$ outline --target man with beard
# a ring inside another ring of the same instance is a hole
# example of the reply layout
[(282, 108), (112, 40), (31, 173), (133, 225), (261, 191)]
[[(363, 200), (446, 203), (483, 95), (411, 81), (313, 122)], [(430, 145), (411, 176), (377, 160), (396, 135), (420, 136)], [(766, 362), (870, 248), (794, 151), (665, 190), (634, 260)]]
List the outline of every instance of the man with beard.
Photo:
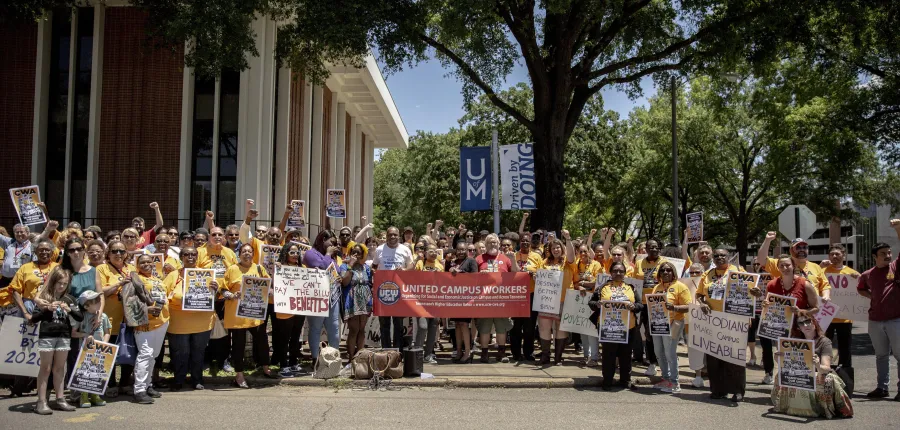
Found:
[[(371, 267), (376, 270), (412, 270), (414, 262), (411, 250), (404, 244), (400, 244), (400, 230), (392, 225), (386, 232), (386, 242), (376, 248)], [(379, 318), (382, 347), (403, 349), (403, 317), (395, 317), (383, 316)], [(393, 331), (390, 329), (393, 322)]]
[[(519, 272), (514, 252), (510, 249), (506, 254), (500, 253), (500, 238), (495, 234), (486, 234), (484, 242), (486, 251), (475, 259), (480, 272)], [(512, 321), (507, 317), (501, 318), (480, 318), (476, 320), (482, 348), (481, 363), (489, 363), (490, 340), (492, 327), (496, 332), (498, 351), (498, 361), (506, 363), (510, 360), (505, 356), (506, 342), (506, 334), (512, 327)]]
[[(793, 263), (794, 269), (801, 276), (807, 279), (816, 289), (820, 297), (825, 301), (830, 301), (831, 288), (824, 271), (821, 266), (808, 261), (809, 245), (803, 238), (797, 238), (792, 241), (790, 249), (791, 259)], [(778, 260), (767, 256), (771, 243), (777, 236), (775, 231), (768, 232), (764, 241), (760, 247), (756, 261), (764, 268), (765, 272), (770, 274), (775, 280), (783, 275), (778, 268)]]
[[(513, 360), (518, 361), (522, 360), (529, 361), (534, 361), (534, 340), (538, 314), (536, 311), (531, 311), (531, 317), (513, 318), (513, 326), (510, 332), (510, 342), (513, 356)], [(515, 259), (516, 263), (521, 270), (534, 274), (540, 266), (542, 262), (542, 258), (539, 253), (532, 251), (532, 235), (527, 232), (520, 233), (520, 246), (519, 251), (515, 255)], [(530, 283), (529, 290), (530, 299), (533, 306), (534, 292), (534, 282), (532, 278)]]
[(137, 248), (142, 248), (155, 242), (155, 238), (158, 230), (164, 226), (164, 220), (163, 218), (157, 202), (151, 202), (150, 206), (155, 212), (155, 224), (151, 230), (145, 230), (145, 220), (141, 217), (135, 217), (132, 221), (132, 226), (138, 233), (140, 237), (137, 244)]

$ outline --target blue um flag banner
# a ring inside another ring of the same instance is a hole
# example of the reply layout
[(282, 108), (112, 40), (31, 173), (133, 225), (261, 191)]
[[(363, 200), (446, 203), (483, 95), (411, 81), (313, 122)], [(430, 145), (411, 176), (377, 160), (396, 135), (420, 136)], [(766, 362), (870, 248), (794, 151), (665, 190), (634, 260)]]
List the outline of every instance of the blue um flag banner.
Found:
[(461, 195), (460, 207), (462, 212), (482, 210), (490, 210), (492, 193), (491, 180), (491, 147), (460, 147), (460, 165)]
[(500, 163), (502, 210), (525, 210), (536, 209), (536, 191), (535, 182), (533, 148), (532, 144), (514, 144), (499, 146), (500, 158)]

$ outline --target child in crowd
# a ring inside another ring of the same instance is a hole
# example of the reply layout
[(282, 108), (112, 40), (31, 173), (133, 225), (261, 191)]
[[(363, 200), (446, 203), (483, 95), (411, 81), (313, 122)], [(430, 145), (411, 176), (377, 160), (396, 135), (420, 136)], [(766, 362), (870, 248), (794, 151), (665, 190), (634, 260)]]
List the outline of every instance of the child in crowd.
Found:
[[(100, 312), (101, 303), (100, 298), (100, 294), (95, 291), (85, 291), (78, 299), (78, 304), (83, 316), (82, 321), (72, 329), (72, 338), (83, 338), (79, 348), (83, 348), (84, 342), (90, 342), (97, 341), (108, 342), (111, 334), (111, 324), (107, 315)], [(105, 406), (106, 402), (97, 394), (92, 394), (85, 392), (81, 392), (79, 407), (86, 408), (93, 406)], [(101, 323), (94, 329), (94, 322), (99, 318)]]

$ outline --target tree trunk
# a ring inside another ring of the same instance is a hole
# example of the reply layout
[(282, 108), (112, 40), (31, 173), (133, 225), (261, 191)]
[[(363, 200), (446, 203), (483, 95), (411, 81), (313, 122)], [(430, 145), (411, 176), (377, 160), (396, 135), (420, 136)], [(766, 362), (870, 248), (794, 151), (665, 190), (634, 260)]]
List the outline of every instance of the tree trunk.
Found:
[(747, 264), (748, 241), (747, 232), (748, 227), (746, 221), (742, 222), (739, 222), (736, 228), (736, 233), (735, 244), (738, 255), (738, 262), (737, 266), (744, 267), (748, 270), (751, 270), (752, 264)]
[(564, 130), (564, 122), (561, 121), (557, 124), (552, 124), (548, 126), (538, 126), (537, 133), (534, 133), (534, 147), (537, 209), (532, 212), (531, 218), (531, 230), (533, 231), (539, 228), (558, 232), (562, 229), (566, 206), (564, 187), (565, 179), (565, 174), (563, 158), (567, 140)]

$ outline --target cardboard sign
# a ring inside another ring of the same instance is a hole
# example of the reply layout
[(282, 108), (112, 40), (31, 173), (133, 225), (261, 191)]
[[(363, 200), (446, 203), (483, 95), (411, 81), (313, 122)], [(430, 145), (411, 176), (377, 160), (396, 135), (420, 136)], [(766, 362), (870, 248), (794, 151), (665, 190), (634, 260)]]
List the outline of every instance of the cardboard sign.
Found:
[(814, 316), (823, 332), (829, 327), (840, 308), (832, 301), (827, 302), (820, 300), (819, 303), (819, 311)]
[(855, 321), (869, 321), (869, 311), (871, 304), (871, 300), (858, 294), (857, 288), (858, 284), (858, 279), (854, 278), (850, 275), (827, 274), (827, 278), (832, 287), (831, 292), (831, 298), (835, 305), (838, 306), (838, 311), (835, 317)]
[(637, 302), (646, 303), (643, 299), (643, 290), (644, 280), (639, 279), (627, 277), (624, 279), (624, 283), (631, 286), (634, 290), (635, 301)]
[(319, 269), (290, 266), (281, 266), (273, 278), (274, 300), (274, 308), (277, 313), (313, 316), (328, 316), (332, 284), (324, 271)]
[(728, 271), (725, 276), (725, 297), (723, 303), (723, 312), (731, 314), (752, 317), (755, 313), (755, 308), (756, 298), (749, 293), (750, 289), (756, 287), (759, 277), (757, 274)]
[(670, 336), (671, 332), (669, 312), (666, 308), (666, 298), (667, 294), (662, 293), (660, 294), (650, 294), (645, 296), (647, 301), (651, 336)]
[(685, 218), (687, 226), (690, 231), (690, 235), (687, 239), (687, 244), (703, 242), (703, 212), (696, 212), (687, 214), (686, 214)]
[(582, 296), (581, 291), (571, 290), (567, 290), (564, 305), (563, 303), (560, 325), (560, 330), (572, 333), (578, 333), (592, 337), (596, 337), (598, 333), (598, 327), (589, 320), (593, 312), (588, 305), (591, 296), (589, 294)]
[(37, 344), (40, 324), (27, 324), (23, 318), (12, 316), (6, 316), (0, 329), (0, 374), (33, 377), (37, 377), (40, 369), (40, 356), (37, 348)]
[(43, 211), (38, 205), (40, 201), (39, 187), (35, 185), (25, 187), (9, 189), (10, 196), (14, 207), (18, 215), (21, 224), (26, 225), (42, 224), (48, 221)]
[(595, 290), (601, 287), (607, 283), (612, 279), (610, 274), (604, 273), (598, 273), (596, 277), (595, 286)]
[(236, 317), (260, 320), (265, 320), (267, 311), (269, 290), (271, 288), (272, 280), (268, 278), (246, 276), (242, 276), (240, 297), (236, 309)]
[(291, 200), (291, 212), (287, 221), (286, 228), (291, 228), (302, 229), (306, 227), (305, 216), (305, 200)]
[(796, 305), (797, 298), (767, 293), (766, 300), (772, 302), (768, 307), (764, 307), (761, 314), (757, 332), (757, 336), (766, 338), (777, 342), (780, 337), (790, 337), (790, 331), (793, 325), (795, 315), (791, 308)]
[(344, 189), (328, 189), (326, 193), (327, 199), (326, 212), (326, 216), (330, 218), (346, 218), (346, 195)]
[(278, 260), (283, 246), (263, 244), (260, 248), (261, 254), (259, 257), (260, 265), (262, 265), (270, 275), (275, 273), (275, 264)]
[(75, 366), (68, 382), (67, 389), (101, 395), (104, 394), (114, 366), (118, 349), (117, 345), (94, 340), (93, 342), (82, 341), (82, 347), (77, 358)]
[(682, 259), (670, 257), (665, 257), (665, 261), (667, 261), (673, 264), (675, 268), (676, 272), (676, 277), (681, 277), (689, 269), (686, 266), (687, 261)]
[(778, 382), (780, 386), (815, 392), (816, 388), (816, 367), (813, 360), (814, 350), (814, 341), (810, 340), (781, 337), (777, 343), (780, 354), (778, 372)]
[(535, 272), (534, 279), (534, 301), (532, 307), (532, 311), (542, 312), (552, 314), (559, 314), (562, 295), (563, 276), (565, 272), (557, 270), (550, 270), (540, 269)]
[(601, 301), (601, 305), (599, 323), (599, 341), (613, 343), (628, 344), (629, 340), (629, 328), (631, 324), (631, 319), (632, 313), (627, 307), (628, 302), (616, 301)]
[(746, 366), (747, 339), (751, 323), (750, 318), (711, 310), (709, 314), (703, 313), (699, 304), (689, 304), (690, 316), (688, 333), (689, 339), (688, 347), (703, 353), (742, 367)]
[(210, 312), (214, 311), (215, 292), (210, 287), (211, 282), (215, 279), (215, 272), (209, 269), (184, 268), (183, 282), (182, 286), (184, 290), (183, 295), (182, 310), (187, 311), (197, 311)]

